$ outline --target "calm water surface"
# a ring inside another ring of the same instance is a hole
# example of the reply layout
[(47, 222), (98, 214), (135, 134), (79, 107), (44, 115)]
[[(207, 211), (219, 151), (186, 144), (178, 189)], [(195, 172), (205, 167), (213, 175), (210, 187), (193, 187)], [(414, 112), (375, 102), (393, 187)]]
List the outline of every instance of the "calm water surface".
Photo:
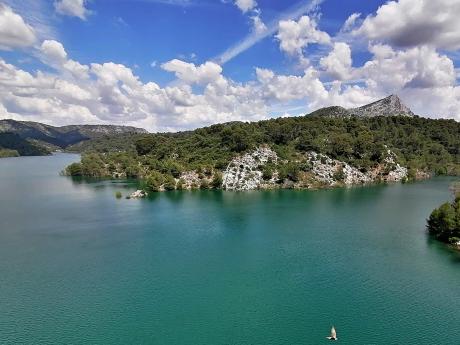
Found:
[(238, 193), (215, 191), (161, 193), (148, 200), (116, 200), (114, 193), (121, 190), (125, 195), (135, 187), (123, 182), (80, 183), (58, 175), (59, 171), (79, 156), (61, 154), (54, 157), (0, 159), (0, 344), (67, 344), (268, 345), (323, 344), (332, 324), (336, 326), (341, 344), (459, 344), (460, 312), (460, 257), (442, 246), (428, 241), (425, 234), (425, 219), (434, 207), (450, 198), (448, 187), (452, 179), (438, 179), (412, 184), (323, 191), (282, 191)]

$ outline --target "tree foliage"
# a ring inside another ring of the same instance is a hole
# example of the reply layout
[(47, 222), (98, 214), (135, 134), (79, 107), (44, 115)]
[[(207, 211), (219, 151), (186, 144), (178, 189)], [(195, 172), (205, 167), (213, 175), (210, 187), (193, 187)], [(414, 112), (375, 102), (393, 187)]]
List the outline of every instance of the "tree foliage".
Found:
[(460, 235), (460, 197), (457, 197), (453, 203), (445, 203), (440, 206), (441, 207), (434, 209), (427, 221), (427, 226), (430, 233), (432, 235), (437, 239), (444, 242), (455, 242), (459, 241)]

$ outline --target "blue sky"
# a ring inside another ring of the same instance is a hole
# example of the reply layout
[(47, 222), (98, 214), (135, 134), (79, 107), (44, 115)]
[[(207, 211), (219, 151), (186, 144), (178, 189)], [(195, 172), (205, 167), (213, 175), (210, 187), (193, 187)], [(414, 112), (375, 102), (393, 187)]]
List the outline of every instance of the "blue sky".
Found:
[(237, 120), (250, 121), (277, 116), (300, 115), (327, 105), (357, 106), (397, 92), (409, 106), (423, 116), (459, 118), (460, 92), (458, 85), (458, 51), (460, 47), (460, 26), (454, 15), (460, 8), (460, 0), (400, 0), (396, 1), (358, 0), (277, 0), (25, 0), (19, 3), (14, 0), (0, 0), (0, 89), (0, 117), (42, 121), (57, 125), (79, 122), (92, 123), (112, 123), (136, 125), (153, 130), (181, 130), (223, 121)]
[[(159, 63), (178, 58), (197, 63), (202, 63), (214, 58), (250, 33), (252, 26), (250, 17), (241, 13), (237, 6), (217, 0), (201, 0), (189, 1), (187, 6), (180, 2), (137, 0), (105, 0), (89, 2), (87, 7), (94, 13), (85, 21), (68, 18), (56, 20), (60, 38), (69, 53), (77, 60), (83, 63), (114, 61), (131, 66), (139, 66), (138, 73), (143, 80), (155, 79), (169, 82), (173, 77), (159, 68), (151, 68), (151, 63), (155, 61)], [(272, 37), (267, 37), (225, 65), (225, 74), (237, 81), (247, 81), (253, 77), (254, 66), (272, 69), (281, 72), (293, 72), (293, 67), (285, 58)], [(338, 32), (349, 15), (358, 11), (365, 15), (374, 12), (383, 1), (341, 0), (330, 0), (322, 3), (321, 8), (322, 18), (319, 22), (319, 27), (332, 35)], [(270, 1), (257, 1), (262, 11), (261, 17), (266, 22), (276, 19), (280, 14), (304, 2), (296, 0)], [(364, 62), (363, 52), (357, 52), (355, 61), (357, 65)]]

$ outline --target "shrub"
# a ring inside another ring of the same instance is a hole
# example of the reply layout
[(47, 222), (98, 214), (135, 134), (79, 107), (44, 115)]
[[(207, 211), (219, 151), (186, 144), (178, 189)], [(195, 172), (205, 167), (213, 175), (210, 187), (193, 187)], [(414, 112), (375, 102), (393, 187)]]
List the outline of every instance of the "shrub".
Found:
[(217, 171), (214, 174), (212, 182), (212, 187), (217, 189), (222, 187), (223, 180), (223, 176), (221, 172)]
[(267, 164), (262, 169), (262, 176), (263, 180), (267, 181), (271, 179), (273, 176), (273, 170), (271, 166)]
[(201, 180), (200, 189), (207, 190), (205, 189), (209, 189), (210, 185), (209, 187), (209, 183), (206, 179), (202, 179), (204, 180)]
[(185, 180), (181, 178), (177, 183), (176, 188), (178, 190), (184, 190), (185, 188)]
[(343, 182), (345, 178), (345, 174), (343, 168), (343, 166), (340, 166), (335, 172), (333, 175), (333, 179), (339, 182)]
[(71, 163), (66, 169), (67, 174), (71, 176), (82, 176), (83, 174), (82, 168), (82, 164), (80, 163)]
[(145, 181), (147, 190), (156, 192), (160, 190), (165, 180), (164, 175), (156, 171), (152, 171)]
[(176, 186), (176, 182), (173, 176), (169, 175), (166, 175), (164, 178), (164, 183), (163, 185), (164, 189), (168, 191), (175, 190)]

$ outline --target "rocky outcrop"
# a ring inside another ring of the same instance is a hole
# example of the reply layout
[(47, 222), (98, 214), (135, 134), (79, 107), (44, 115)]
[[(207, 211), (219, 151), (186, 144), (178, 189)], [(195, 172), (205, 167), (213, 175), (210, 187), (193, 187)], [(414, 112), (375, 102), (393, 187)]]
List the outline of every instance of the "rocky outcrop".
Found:
[(407, 178), (408, 173), (408, 169), (405, 167), (400, 166), (396, 161), (396, 155), (390, 150), (387, 151), (387, 156), (384, 160), (384, 164), (388, 167), (390, 167), (390, 169), (384, 178), (385, 181), (392, 182), (398, 182), (403, 180)]
[(199, 188), (201, 184), (201, 180), (199, 174), (195, 171), (189, 171), (182, 173), (179, 180), (184, 182), (182, 188), (185, 189), (192, 189)]
[(307, 159), (312, 168), (312, 172), (317, 180), (329, 186), (346, 185), (346, 186), (366, 184), (378, 181), (391, 182), (398, 182), (407, 179), (408, 175), (408, 169), (396, 163), (396, 156), (391, 150), (387, 150), (387, 155), (383, 161), (383, 163), (378, 165), (373, 169), (364, 173), (344, 162), (332, 159), (326, 155), (313, 152), (306, 153)]
[[(223, 183), (222, 188), (228, 190), (246, 190), (278, 188), (310, 188), (344, 186), (361, 185), (381, 181), (395, 182), (405, 180), (409, 171), (396, 162), (397, 156), (389, 149), (386, 158), (372, 170), (363, 172), (345, 162), (333, 159), (326, 155), (312, 151), (305, 154), (304, 158), (295, 162), (304, 168), (295, 180), (285, 179), (279, 181), (277, 169), (281, 169), (276, 153), (267, 147), (261, 147), (253, 151), (234, 158), (227, 167), (223, 175)], [(273, 172), (271, 178), (263, 180), (263, 168), (269, 162), (273, 163)], [(193, 176), (190, 183), (195, 183), (197, 176)], [(287, 164), (284, 160), (281, 164)]]
[(129, 198), (132, 199), (144, 198), (149, 194), (143, 190), (136, 190), (136, 191), (130, 194)]
[(270, 162), (276, 163), (278, 159), (277, 154), (268, 147), (260, 147), (252, 152), (234, 158), (227, 167), (223, 175), (223, 181), (222, 188), (228, 190), (251, 190), (259, 188), (263, 182), (261, 167)]
[(372, 180), (369, 176), (363, 173), (346, 163), (332, 159), (326, 155), (313, 152), (309, 152), (306, 154), (307, 160), (311, 166), (311, 170), (317, 180), (329, 186), (334, 186), (344, 184), (348, 186), (353, 185), (370, 183)]

